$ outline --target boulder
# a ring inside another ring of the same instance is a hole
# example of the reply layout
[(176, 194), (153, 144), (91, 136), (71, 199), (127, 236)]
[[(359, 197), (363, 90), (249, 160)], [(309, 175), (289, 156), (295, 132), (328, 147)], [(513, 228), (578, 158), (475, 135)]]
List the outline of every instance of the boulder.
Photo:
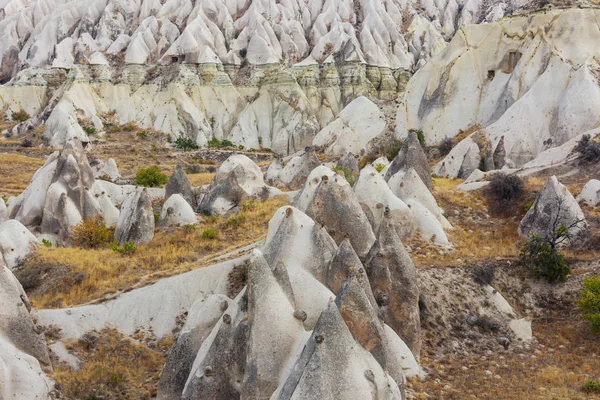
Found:
[(417, 276), (415, 267), (406, 250), (396, 232), (389, 214), (387, 212), (378, 233), (377, 240), (368, 254), (364, 263), (371, 285), (372, 290), (385, 323), (395, 331), (411, 350), (415, 357), (419, 358), (421, 346), (421, 332), (419, 310), (419, 290), (417, 286)]
[(430, 191), (432, 187), (431, 180), (431, 172), (427, 161), (427, 157), (424, 152), (423, 148), (418, 139), (417, 133), (411, 130), (402, 145), (400, 150), (390, 165), (385, 176), (385, 180), (387, 181), (400, 170), (406, 171), (411, 168), (415, 170), (423, 182)]
[(284, 167), (283, 158), (278, 158), (272, 162), (269, 166), (264, 176), (265, 182), (270, 185), (274, 185), (278, 184), (279, 180), (279, 176)]
[(333, 155), (342, 155), (349, 152), (359, 154), (366, 148), (368, 143), (383, 132), (386, 126), (385, 116), (378, 106), (364, 96), (359, 96), (348, 104), (339, 114), (337, 118), (322, 129), (313, 139), (313, 145), (318, 146), (323, 148), (326, 154)]
[(13, 269), (23, 263), (29, 254), (39, 242), (36, 238), (26, 227), (16, 220), (8, 220), (0, 224), (0, 257), (0, 261), (3, 259), (9, 269)]
[(195, 225), (199, 223), (192, 207), (184, 198), (181, 194), (172, 194), (163, 205), (158, 222), (158, 227), (164, 228), (167, 227), (176, 226)]
[[(588, 206), (593, 207), (600, 203), (600, 180), (592, 179), (587, 182), (581, 192), (577, 197), (577, 201), (582, 201), (588, 205)], [(1, 209), (0, 214), (1, 215)], [(1, 216), (0, 220), (1, 222)]]
[(535, 200), (532, 206), (521, 221), (518, 230), (519, 235), (527, 238), (530, 234), (534, 234), (549, 238), (553, 236), (555, 231), (563, 224), (568, 230), (568, 241), (573, 241), (577, 239), (581, 239), (587, 231), (587, 222), (583, 213), (579, 205), (570, 193), (566, 187), (559, 182), (556, 176), (552, 176), (546, 183), (544, 187)]
[(291, 190), (296, 190), (301, 188), (305, 183), (310, 173), (317, 167), (321, 165), (321, 164), (315, 152), (313, 147), (307, 147), (302, 155), (292, 157), (281, 171), (279, 174), (279, 182), (284, 186)]
[(8, 213), (9, 215), (8, 209), (5, 202), (4, 203), (4, 199), (0, 198), (0, 223), (1, 223), (5, 222), (8, 218)]
[(51, 388), (51, 384), (42, 371), (40, 364), (50, 367), (50, 361), (44, 336), (37, 329), (29, 313), (31, 306), (21, 285), (11, 272), (0, 259), (0, 399), (48, 399)]
[(411, 235), (414, 227), (411, 210), (404, 201), (397, 197), (390, 188), (380, 173), (370, 166), (366, 166), (361, 171), (358, 179), (354, 186), (354, 192), (359, 202), (372, 225), (374, 231), (378, 230), (386, 208), (389, 211), (398, 235), (403, 238)]
[(294, 205), (318, 223), (323, 225), (334, 240), (339, 244), (347, 234), (359, 257), (364, 257), (375, 241), (375, 237), (369, 221), (349, 184), (344, 177), (336, 174), (324, 167), (317, 167), (310, 174), (305, 185), (295, 201)]
[(183, 169), (180, 164), (177, 164), (172, 175), (171, 175), (165, 188), (165, 195), (164, 199), (167, 200), (174, 194), (178, 194), (182, 196), (189, 204), (192, 208), (196, 209), (196, 203), (194, 194), (192, 190), (191, 185)]
[(120, 246), (126, 242), (132, 242), (136, 244), (147, 244), (153, 239), (155, 223), (151, 199), (145, 187), (141, 188), (127, 198), (122, 206), (121, 211), (115, 230), (115, 240)]
[(221, 164), (206, 192), (199, 198), (199, 209), (208, 214), (223, 214), (237, 207), (241, 201), (247, 198), (255, 196), (263, 196), (267, 198), (273, 194), (281, 193), (276, 189), (272, 188), (264, 184), (262, 171), (251, 159), (244, 155), (234, 154)]

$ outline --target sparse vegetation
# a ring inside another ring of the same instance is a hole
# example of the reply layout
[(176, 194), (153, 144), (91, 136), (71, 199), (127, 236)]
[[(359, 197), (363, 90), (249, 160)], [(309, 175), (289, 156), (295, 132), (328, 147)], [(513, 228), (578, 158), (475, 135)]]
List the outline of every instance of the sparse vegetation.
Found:
[[(557, 248), (550, 239), (534, 234), (532, 234), (526, 243), (522, 248), (520, 254), (520, 260), (531, 272), (534, 277), (547, 279), (550, 283), (560, 282), (564, 282), (570, 271), (569, 267), (564, 256), (560, 254)], [(556, 236), (562, 237), (565, 233), (566, 227), (562, 225), (555, 233)]]
[(212, 240), (217, 238), (218, 236), (218, 231), (212, 228), (208, 228), (204, 230), (203, 231), (201, 236), (203, 239), (207, 239)]
[(82, 130), (87, 134), (90, 135), (92, 135), (96, 133), (96, 128), (92, 126), (86, 125), (81, 125)]
[(94, 216), (86, 219), (73, 227), (70, 232), (72, 242), (76, 246), (84, 248), (97, 248), (109, 244), (112, 239), (113, 233), (113, 229), (107, 228), (101, 216)]
[(185, 151), (189, 151), (194, 150), (199, 148), (194, 139), (190, 137), (181, 135), (173, 143), (176, 148)]
[(585, 383), (583, 388), (585, 392), (590, 393), (600, 393), (600, 382), (599, 382), (595, 380), (589, 380)]
[(497, 173), (491, 179), (486, 191), (486, 192), (491, 211), (497, 214), (509, 214), (519, 203), (523, 199), (525, 192), (525, 183), (522, 178), (516, 175)]
[(249, 263), (248, 261), (241, 264), (235, 265), (229, 273), (228, 275), (227, 292), (228, 297), (235, 298), (247, 284)]
[(378, 163), (377, 165), (376, 163), (374, 167), (376, 171), (380, 173), (385, 169), (386, 165), (384, 164)]
[(583, 159), (588, 162), (596, 162), (600, 161), (600, 143), (593, 141), (589, 134), (584, 134), (575, 148), (576, 152), (580, 153)]
[(353, 173), (350, 169), (347, 169), (340, 165), (336, 165), (338, 166), (332, 166), (331, 168), (334, 172), (339, 173), (341, 173), (349, 184), (352, 185), (354, 184), (357, 178), (357, 173)]
[(124, 336), (116, 330), (107, 328), (99, 332), (91, 332), (86, 334), (77, 342), (71, 342), (67, 346), (70, 352), (76, 354), (82, 361), (83, 365), (81, 370), (73, 370), (65, 366), (59, 365), (52, 373), (52, 377), (60, 387), (65, 398), (74, 399), (152, 399), (156, 394), (155, 381), (166, 359), (161, 354)]
[(242, 214), (237, 214), (239, 215), (231, 215), (227, 220), (224, 225), (227, 228), (232, 228), (236, 229), (240, 227), (245, 221), (246, 220), (246, 216)]
[(441, 142), (439, 146), (440, 155), (443, 156), (447, 156), (445, 155), (449, 154), (453, 147), (453, 143), (451, 139), (447, 137), (445, 137)]
[(46, 239), (42, 239), (42, 244), (46, 247), (52, 247), (52, 243), (48, 240)]
[(210, 148), (214, 148), (218, 149), (228, 147), (234, 147), (234, 143), (227, 139), (225, 139), (221, 140), (221, 141), (214, 137), (207, 142), (207, 147)]
[[(584, 278), (583, 284), (577, 304), (584, 315), (582, 317), (590, 323), (590, 329), (593, 333), (600, 334), (600, 275), (593, 276)], [(600, 391), (600, 385), (596, 381), (598, 391)]]
[(23, 139), (21, 143), (21, 147), (28, 148), (33, 147), (33, 141), (29, 139)]
[(418, 140), (422, 147), (426, 147), (426, 142), (424, 134), (422, 130), (417, 130), (416, 132)]
[(15, 121), (19, 122), (23, 122), (29, 119), (31, 117), (30, 116), (27, 112), (22, 109), (18, 110), (20, 111), (16, 111), (12, 113), (12, 120)]
[(133, 124), (126, 124), (122, 126), (121, 129), (126, 132), (131, 132), (135, 130), (136, 128), (137, 127)]
[(110, 248), (114, 251), (121, 254), (127, 255), (131, 255), (135, 253), (137, 249), (135, 244), (132, 242), (126, 242), (121, 246), (120, 246), (116, 243), (111, 243)]
[(473, 278), (475, 282), (481, 285), (491, 285), (494, 279), (495, 273), (495, 268), (491, 265), (485, 265), (476, 267), (473, 271)]
[(404, 142), (403, 140), (398, 140), (394, 139), (384, 147), (384, 154), (387, 158), (390, 161), (394, 159), (400, 150)]
[(168, 182), (168, 176), (160, 172), (160, 170), (157, 166), (153, 166), (148, 168), (138, 170), (135, 180), (136, 185), (148, 187), (160, 187)]

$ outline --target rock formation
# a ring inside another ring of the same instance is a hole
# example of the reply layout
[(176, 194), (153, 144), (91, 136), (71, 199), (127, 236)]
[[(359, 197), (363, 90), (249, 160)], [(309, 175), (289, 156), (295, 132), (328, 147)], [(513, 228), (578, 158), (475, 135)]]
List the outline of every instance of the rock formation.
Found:
[[(300, 189), (305, 183), (310, 173), (317, 167), (321, 165), (313, 147), (307, 147), (303, 154), (292, 157), (279, 172), (276, 178), (273, 177), (276, 181), (289, 189), (294, 190)], [(270, 177), (275, 173), (275, 171), (271, 171)]]
[(136, 244), (147, 244), (153, 239), (155, 223), (151, 199), (146, 188), (141, 188), (127, 198), (122, 206), (121, 211), (115, 230), (115, 240), (120, 246), (127, 242), (132, 242)]
[(42, 371), (40, 364), (50, 367), (50, 361), (44, 337), (38, 331), (29, 313), (31, 306), (22, 286), (0, 259), (0, 399), (47, 399), (51, 388), (51, 384)]
[(419, 308), (419, 292), (416, 280), (416, 271), (414, 265), (396, 232), (389, 214), (387, 212), (378, 233), (377, 240), (370, 251), (365, 260), (365, 266), (371, 284), (372, 290), (385, 322), (401, 337), (411, 350), (417, 359), (419, 358), (421, 343)]
[(205, 193), (201, 194), (199, 201), (199, 209), (203, 212), (209, 214), (223, 214), (237, 207), (241, 201), (250, 197), (262, 197), (267, 198), (274, 194), (280, 193), (277, 189), (269, 187), (264, 183), (262, 171), (251, 159), (243, 155), (236, 154), (229, 157), (226, 161), (222, 163)]
[(342, 169), (342, 171), (346, 175), (350, 177), (354, 180), (358, 177), (360, 170), (357, 156), (351, 153), (346, 153), (341, 157), (336, 164), (337, 169)]
[(431, 190), (431, 172), (427, 160), (427, 158), (419, 141), (416, 132), (410, 131), (399, 151), (387, 170), (385, 176), (386, 182), (399, 171), (408, 171), (411, 167), (415, 170), (428, 189)]
[(105, 163), (98, 159), (91, 160), (90, 165), (92, 168), (96, 179), (110, 180), (111, 182), (115, 182), (121, 179), (116, 162), (113, 158), (109, 158)]
[(173, 173), (170, 177), (165, 188), (165, 195), (164, 199), (167, 200), (174, 194), (179, 194), (188, 202), (190, 206), (194, 209), (196, 208), (196, 202), (194, 194), (192, 190), (191, 185), (183, 169), (180, 164), (177, 164)]
[(5, 202), (4, 203), (4, 199), (0, 198), (0, 224), (4, 222), (8, 219), (8, 209)]
[(532, 206), (521, 221), (518, 230), (519, 235), (526, 237), (531, 234), (535, 234), (547, 238), (552, 238), (557, 229), (564, 225), (568, 230), (568, 240), (572, 241), (582, 237), (587, 230), (587, 223), (584, 215), (579, 205), (570, 193), (566, 187), (559, 182), (556, 176), (552, 176), (546, 183), (544, 187), (535, 200)]
[(34, 235), (24, 226), (16, 220), (8, 220), (0, 224), (0, 261), (4, 260), (9, 269), (13, 269), (23, 263), (28, 255), (35, 247), (38, 243), (38, 241)]
[(342, 155), (346, 153), (360, 154), (370, 141), (382, 133), (386, 125), (385, 119), (382, 111), (371, 101), (364, 96), (360, 96), (347, 105), (339, 114), (337, 118), (326, 126), (317, 134), (313, 140), (312, 144), (323, 148), (325, 153), (331, 155)]
[(196, 225), (198, 222), (196, 215), (190, 204), (179, 194), (172, 194), (163, 205), (163, 207), (160, 213), (158, 221), (158, 227), (182, 226), (189, 225)]
[(317, 167), (310, 174), (303, 189), (299, 194), (294, 205), (318, 223), (325, 227), (334, 240), (339, 244), (347, 234), (359, 257), (364, 257), (376, 239), (369, 221), (350, 186), (344, 177), (324, 167)]
[(600, 180), (592, 179), (586, 183), (582, 191), (577, 197), (578, 200), (585, 202), (589, 206), (593, 207), (600, 203)]

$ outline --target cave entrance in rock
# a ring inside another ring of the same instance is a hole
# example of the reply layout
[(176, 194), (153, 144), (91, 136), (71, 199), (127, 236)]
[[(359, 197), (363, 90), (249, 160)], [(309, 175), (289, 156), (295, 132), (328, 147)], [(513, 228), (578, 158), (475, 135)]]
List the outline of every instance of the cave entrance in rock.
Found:
[(495, 75), (495, 71), (493, 70), (488, 70), (487, 75), (487, 79), (491, 81), (492, 80), (494, 79)]

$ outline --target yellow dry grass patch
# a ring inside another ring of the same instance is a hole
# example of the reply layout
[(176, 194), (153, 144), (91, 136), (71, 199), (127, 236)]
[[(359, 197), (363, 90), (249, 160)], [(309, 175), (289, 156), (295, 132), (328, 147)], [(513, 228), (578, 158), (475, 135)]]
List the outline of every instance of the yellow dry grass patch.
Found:
[[(53, 248), (39, 247), (37, 255), (26, 262), (22, 273), (29, 274), (48, 266), (67, 266), (70, 277), (79, 276), (79, 280), (67, 279), (57, 279), (56, 283), (40, 293), (34, 290), (30, 294), (31, 302), (38, 308), (66, 307), (85, 303), (117, 291), (128, 290), (137, 285), (151, 282), (159, 278), (184, 272), (210, 264), (216, 256), (263, 239), (268, 229), (268, 222), (278, 208), (289, 203), (284, 195), (261, 202), (252, 199), (241, 204), (241, 212), (229, 218), (207, 217), (202, 224), (164, 232), (158, 231), (150, 244), (138, 247), (133, 255), (125, 255), (117, 253), (108, 248), (96, 249), (68, 248)], [(217, 238), (211, 239), (202, 236), (206, 229), (211, 229), (217, 232)]]
[(189, 174), (188, 172), (187, 176), (192, 186), (202, 186), (208, 184), (210, 184), (215, 174), (216, 173), (206, 172), (200, 172), (202, 173)]
[(0, 195), (14, 196), (20, 194), (27, 186), (36, 170), (44, 164), (44, 159), (29, 157), (24, 155), (0, 153)]
[(59, 384), (65, 399), (129, 399), (133, 400), (153, 398), (156, 394), (158, 377), (165, 360), (163, 355), (144, 346), (124, 336), (114, 329), (105, 329), (96, 336), (88, 334), (84, 336), (84, 340), (77, 342), (69, 343), (66, 348), (79, 357), (83, 364), (81, 370), (77, 371), (59, 364), (50, 375)]

